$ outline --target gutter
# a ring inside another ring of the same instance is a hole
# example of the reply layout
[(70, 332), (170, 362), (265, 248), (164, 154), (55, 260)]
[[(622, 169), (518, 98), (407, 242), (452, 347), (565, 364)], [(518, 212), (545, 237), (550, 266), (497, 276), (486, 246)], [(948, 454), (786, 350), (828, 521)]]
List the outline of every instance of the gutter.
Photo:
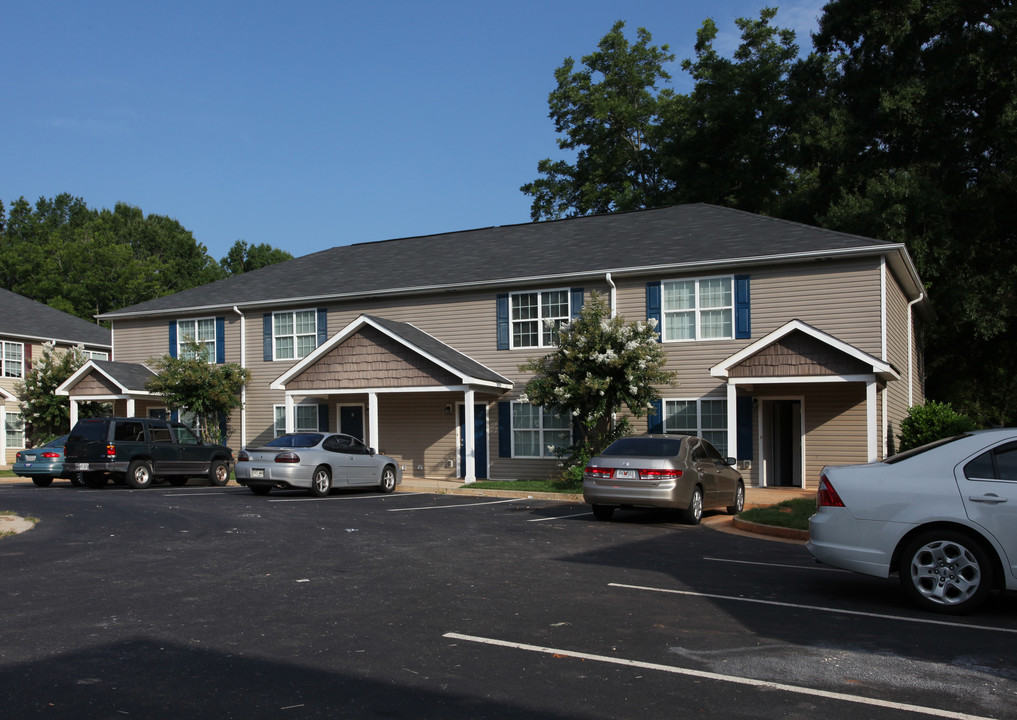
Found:
[(908, 407), (913, 407), (913, 382), (914, 384), (913, 371), (914, 367), (913, 363), (914, 349), (913, 326), (913, 314), (912, 309), (914, 305), (922, 301), (926, 295), (922, 292), (913, 300), (909, 302), (907, 307), (908, 321), (907, 331), (908, 335)]

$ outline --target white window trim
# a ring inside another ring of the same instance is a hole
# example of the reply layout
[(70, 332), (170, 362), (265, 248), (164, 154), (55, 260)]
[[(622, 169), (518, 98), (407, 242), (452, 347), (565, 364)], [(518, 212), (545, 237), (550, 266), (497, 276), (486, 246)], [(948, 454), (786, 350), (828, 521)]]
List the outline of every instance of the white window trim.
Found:
[[(201, 317), (199, 318), (184, 318), (176, 320), (176, 328), (177, 358), (184, 359), (188, 341), (184, 337), (181, 328), (180, 323), (193, 323), (196, 336), (197, 334), (198, 323), (205, 321), (211, 321), (212, 325), (212, 337), (210, 341), (204, 340), (199, 342), (204, 345), (211, 345), (211, 356), (209, 360), (209, 364), (215, 364), (216, 359), (217, 335), (217, 326), (215, 317)], [(192, 339), (197, 341), (196, 337)]]
[[(515, 418), (514, 407), (529, 404), (513, 401), (510, 410), (510, 423), (511, 457), (523, 459), (554, 459), (559, 456), (552, 454), (547, 454), (547, 444), (544, 440), (544, 432), (555, 432), (561, 428), (544, 429), (544, 414), (546, 410), (544, 407), (539, 407), (538, 428), (526, 428), (525, 432), (538, 432), (538, 445), (542, 455), (523, 455), (517, 453), (515, 443)], [(569, 446), (574, 442), (573, 425), (570, 421), (569, 426)]]
[[(273, 361), (298, 361), (305, 357), (298, 354), (298, 347), (297, 338), (309, 333), (299, 334), (296, 331), (296, 314), (308, 312), (312, 313), (314, 320), (314, 332), (309, 334), (313, 336), (315, 348), (317, 347), (318, 319), (318, 313), (316, 308), (303, 308), (294, 310), (278, 311), (273, 312), (271, 318), (272, 342), (272, 357)], [(293, 339), (293, 357), (287, 358), (280, 358), (277, 349), (277, 339), (281, 337), (287, 337)], [(293, 325), (293, 333), (288, 335), (277, 335), (276, 330), (276, 317), (286, 315), (291, 316)], [(307, 354), (313, 353), (313, 348)]]
[(703, 436), (703, 432), (724, 433), (725, 439), (725, 449), (716, 448), (723, 455), (730, 455), (730, 448), (731, 430), (728, 424), (728, 413), (724, 410), (725, 426), (721, 428), (704, 428), (703, 423), (702, 402), (707, 401), (728, 403), (727, 397), (707, 396), (696, 398), (662, 398), (662, 426), (665, 434), (672, 433), (684, 432), (688, 429), (669, 428), (667, 424), (668, 420), (667, 403), (674, 402), (696, 403), (696, 425), (694, 434), (698, 437), (706, 440), (716, 447), (716, 443)]
[[(321, 432), (318, 427), (319, 409), (322, 403), (303, 402), (294, 406), (294, 432)], [(273, 431), (274, 437), (278, 437), (282, 435), (286, 434), (285, 425), (286, 404), (273, 404)], [(302, 407), (313, 407), (315, 410), (315, 421), (313, 429), (302, 429), (297, 426), (298, 413), (296, 409)], [(281, 432), (276, 423), (276, 414), (280, 408), (282, 411), (284, 423)]]
[[(562, 317), (549, 318), (555, 320), (562, 319), (566, 321), (571, 320), (571, 287), (560, 287), (556, 288), (543, 288), (536, 290), (517, 291), (509, 293), (508, 308), (509, 332), (509, 349), (554, 348), (558, 346), (544, 344), (543, 334), (544, 326), (543, 307), (540, 301), (542, 294), (548, 292), (564, 292), (566, 297), (566, 314)], [(538, 327), (538, 345), (516, 345), (514, 329), (517, 322), (534, 322), (534, 320), (513, 320), (513, 300), (516, 296), (537, 294), (538, 298), (538, 316), (536, 320)]]
[[(659, 329), (663, 343), (688, 343), (730, 340), (735, 338), (736, 311), (735, 286), (734, 275), (726, 275), (708, 276), (689, 278), (671, 278), (661, 281), (660, 292), (661, 320)], [(695, 282), (696, 308), (689, 310), (667, 310), (665, 300), (666, 296), (665, 285), (673, 282)], [(705, 281), (726, 279), (730, 282), (731, 296), (731, 305), (722, 307), (701, 308), (700, 300), (700, 283)], [(710, 311), (721, 310), (729, 310), (731, 314), (731, 334), (724, 337), (714, 337), (706, 338), (702, 337), (701, 322), (701, 314), (704, 310)], [(666, 337), (667, 317), (669, 313), (685, 313), (693, 311), (695, 319), (695, 337), (687, 339), (682, 338), (670, 339)]]
[[(9, 341), (5, 340), (0, 342), (0, 378), (11, 378), (24, 379), (25, 375), (25, 343), (16, 341)], [(15, 345), (21, 347), (20, 360), (18, 365), (19, 375), (8, 375), (8, 365), (6, 349), (6, 345)]]
[[(5, 412), (3, 417), (4, 447), (8, 449), (25, 449), (25, 424), (23, 412), (18, 411), (11, 411), (9, 410)], [(20, 419), (21, 429), (21, 440), (20, 444), (10, 442), (7, 433), (7, 426), (12, 416), (16, 416)]]
[[(103, 360), (109, 360), (109, 353), (104, 351), (100, 351), (84, 350), (83, 352), (88, 359)], [(178, 353), (179, 355), (179, 348)]]

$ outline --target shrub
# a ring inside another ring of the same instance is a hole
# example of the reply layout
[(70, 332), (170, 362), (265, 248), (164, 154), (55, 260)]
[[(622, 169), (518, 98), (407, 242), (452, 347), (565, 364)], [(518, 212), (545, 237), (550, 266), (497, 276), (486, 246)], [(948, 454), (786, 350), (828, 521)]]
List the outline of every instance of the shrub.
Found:
[(949, 403), (941, 403), (931, 399), (924, 405), (917, 405), (910, 408), (908, 415), (901, 423), (900, 451), (905, 451), (944, 438), (964, 433), (976, 429), (974, 421), (969, 417), (955, 411)]

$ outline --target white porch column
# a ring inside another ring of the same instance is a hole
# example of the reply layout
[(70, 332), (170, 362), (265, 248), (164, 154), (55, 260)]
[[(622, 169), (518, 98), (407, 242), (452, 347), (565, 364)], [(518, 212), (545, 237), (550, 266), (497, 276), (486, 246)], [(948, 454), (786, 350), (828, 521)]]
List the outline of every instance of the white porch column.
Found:
[[(727, 456), (732, 456), (737, 457), (738, 440), (737, 405), (737, 386), (729, 381), (727, 385), (727, 419), (728, 439)], [(739, 460), (744, 460), (748, 458), (736, 458)]]
[(295, 405), (293, 395), (289, 393), (285, 393), (285, 432), (290, 433), (294, 432), (295, 424)]
[(368, 392), (368, 433), (367, 444), (378, 452), (380, 451), (378, 400), (378, 396), (376, 392)]
[(866, 420), (867, 448), (868, 462), (874, 462), (878, 460), (877, 453), (877, 449), (879, 437), (877, 421), (877, 385), (874, 377), (866, 382)]
[(474, 389), (467, 389), (464, 394), (465, 407), (464, 412), (464, 447), (465, 457), (464, 480), (467, 484), (476, 482), (475, 422), (474, 411), (475, 393)]
[(135, 417), (135, 399), (129, 396), (126, 400), (126, 413), (128, 417)]
[(76, 424), (78, 420), (78, 402), (75, 398), (70, 398), (70, 426), (69, 430), (73, 428)]

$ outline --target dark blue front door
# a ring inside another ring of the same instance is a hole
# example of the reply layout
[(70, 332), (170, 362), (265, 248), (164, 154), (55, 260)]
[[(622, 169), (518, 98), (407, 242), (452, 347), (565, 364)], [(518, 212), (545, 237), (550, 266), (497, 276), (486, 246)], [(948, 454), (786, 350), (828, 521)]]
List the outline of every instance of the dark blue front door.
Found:
[[(482, 404), (475, 404), (474, 409), (474, 435), (475, 457), (475, 472), (477, 478), (487, 478), (487, 455), (486, 406)], [(466, 464), (465, 441), (466, 434), (465, 421), (465, 405), (459, 405), (459, 475), (464, 476)]]
[(364, 411), (362, 406), (341, 406), (339, 409), (339, 432), (345, 434), (352, 436), (363, 442), (364, 438), (364, 428), (363, 421)]

